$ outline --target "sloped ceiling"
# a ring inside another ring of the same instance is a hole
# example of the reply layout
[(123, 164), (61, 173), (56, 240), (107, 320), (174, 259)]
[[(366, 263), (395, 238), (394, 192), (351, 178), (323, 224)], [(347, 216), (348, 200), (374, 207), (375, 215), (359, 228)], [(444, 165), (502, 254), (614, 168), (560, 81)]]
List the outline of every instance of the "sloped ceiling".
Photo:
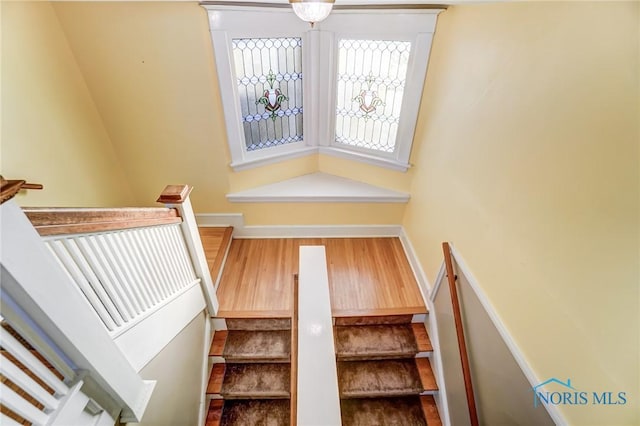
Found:
[(193, 193), (194, 202), (201, 211), (225, 211), (224, 195), (228, 190), (228, 152), (206, 13), (196, 2), (58, 2), (53, 6), (91, 94), (138, 201), (145, 204), (153, 204), (164, 184), (191, 183), (197, 190)]

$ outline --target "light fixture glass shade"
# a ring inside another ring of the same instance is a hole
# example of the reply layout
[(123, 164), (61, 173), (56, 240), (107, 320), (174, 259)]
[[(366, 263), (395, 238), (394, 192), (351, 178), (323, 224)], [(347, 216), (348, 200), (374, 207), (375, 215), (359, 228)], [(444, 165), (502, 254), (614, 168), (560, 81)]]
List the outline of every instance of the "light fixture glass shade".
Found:
[(334, 0), (289, 0), (292, 5), (295, 14), (304, 21), (312, 23), (319, 22), (327, 18), (331, 11), (333, 6)]

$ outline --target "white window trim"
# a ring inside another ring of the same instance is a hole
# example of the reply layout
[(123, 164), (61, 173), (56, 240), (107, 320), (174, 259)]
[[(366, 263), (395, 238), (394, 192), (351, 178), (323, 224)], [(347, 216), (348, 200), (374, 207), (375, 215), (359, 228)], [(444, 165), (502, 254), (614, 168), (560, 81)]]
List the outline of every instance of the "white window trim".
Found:
[[(289, 7), (260, 7), (237, 4), (209, 4), (202, 5), (208, 12), (212, 42), (216, 61), (232, 167), (235, 172), (293, 158), (320, 153), (349, 159), (401, 171), (409, 170), (409, 161), (436, 19), (442, 9), (378, 10), (359, 9), (334, 10), (328, 18), (311, 29), (309, 25), (296, 17)], [(337, 63), (336, 59), (338, 40), (349, 38), (400, 40), (411, 41), (412, 47), (396, 140), (396, 151), (387, 153), (335, 143), (335, 115)], [(303, 140), (262, 150), (246, 151), (230, 40), (236, 38), (268, 38), (272, 37), (301, 37), (303, 41), (302, 57), (303, 75)]]

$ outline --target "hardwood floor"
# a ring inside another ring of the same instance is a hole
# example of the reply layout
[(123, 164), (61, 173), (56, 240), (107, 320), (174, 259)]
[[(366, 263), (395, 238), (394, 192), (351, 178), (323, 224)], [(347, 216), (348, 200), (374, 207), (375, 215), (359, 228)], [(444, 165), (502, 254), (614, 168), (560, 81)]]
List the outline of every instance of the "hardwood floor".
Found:
[(298, 253), (300, 245), (324, 245), (326, 249), (333, 316), (384, 315), (426, 313), (426, 309), (417, 284), (398, 238), (312, 238), (308, 239), (237, 239), (232, 241), (228, 256), (217, 293), (220, 304), (219, 316), (228, 318), (251, 317), (276, 317), (291, 316), (293, 308), (293, 280), (298, 268)]

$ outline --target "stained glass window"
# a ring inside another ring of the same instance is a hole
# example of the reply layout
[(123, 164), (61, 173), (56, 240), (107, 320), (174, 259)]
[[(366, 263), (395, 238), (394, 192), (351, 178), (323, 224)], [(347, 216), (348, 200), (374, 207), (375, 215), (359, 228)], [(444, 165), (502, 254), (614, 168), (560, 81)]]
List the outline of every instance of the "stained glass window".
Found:
[(302, 38), (248, 38), (246, 39), (232, 39), (232, 46), (246, 147), (248, 152), (303, 140), (302, 114)]
[(411, 42), (399, 41), (369, 40), (358, 40), (344, 39), (339, 41), (338, 54), (336, 121), (335, 135), (337, 143), (389, 153), (393, 153), (396, 146), (396, 140), (411, 46)]

